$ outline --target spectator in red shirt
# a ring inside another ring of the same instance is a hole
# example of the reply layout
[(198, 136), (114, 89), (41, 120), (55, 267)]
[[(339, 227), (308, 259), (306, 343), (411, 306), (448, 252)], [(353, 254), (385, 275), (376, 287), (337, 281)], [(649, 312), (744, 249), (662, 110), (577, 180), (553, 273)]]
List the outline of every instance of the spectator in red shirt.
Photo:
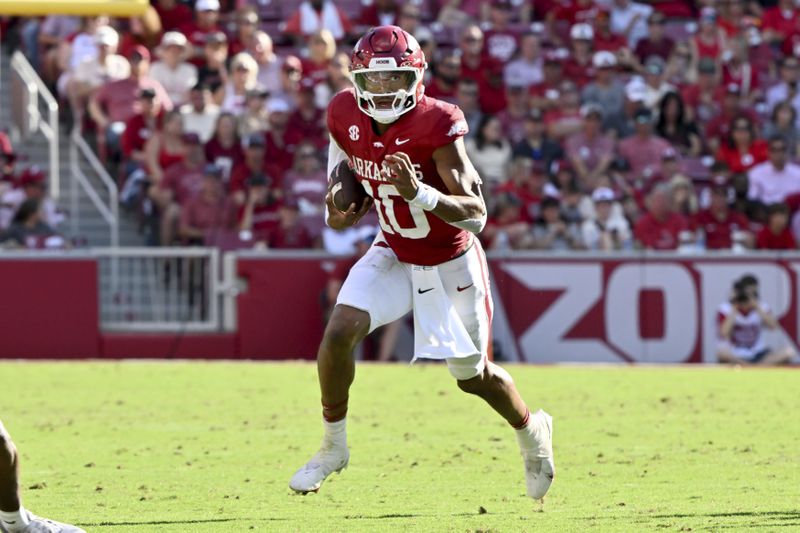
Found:
[(164, 31), (174, 31), (185, 24), (186, 21), (192, 19), (192, 11), (189, 6), (176, 0), (156, 0), (154, 6), (159, 16)]
[(760, 75), (757, 68), (750, 61), (750, 45), (744, 37), (738, 37), (729, 42), (729, 48), (732, 52), (730, 57), (723, 64), (723, 72), (722, 83), (726, 85), (735, 84), (739, 86), (740, 92), (740, 97), (747, 102), (753, 102), (762, 99), (763, 95), (761, 88)]
[(710, 203), (708, 208), (700, 211), (695, 217), (693, 223), (694, 228), (705, 235), (705, 243), (706, 249), (713, 250), (729, 249), (733, 247), (734, 241), (742, 243), (752, 239), (748, 232), (749, 222), (745, 216), (729, 208), (729, 199), (730, 191), (726, 177), (721, 175), (714, 177), (712, 181)]
[(204, 172), (220, 172), (219, 167), (205, 165), (202, 143), (196, 134), (186, 134), (184, 140), (186, 147), (185, 157), (183, 161), (170, 167), (165, 173), (164, 179), (156, 186), (150, 187), (148, 191), (148, 196), (155, 204), (161, 215), (159, 242), (163, 246), (169, 246), (173, 244), (181, 211), (181, 206), (186, 204), (191, 197), (200, 190), (200, 185)]
[(629, 175), (634, 181), (641, 180), (647, 181), (660, 174), (661, 155), (671, 146), (667, 141), (653, 134), (653, 114), (648, 108), (641, 108), (634, 113), (635, 131), (634, 135), (621, 140), (618, 145), (619, 154), (626, 160), (630, 168)]
[(331, 32), (335, 40), (340, 42), (346, 39), (348, 35), (352, 33), (352, 23), (343, 11), (331, 0), (304, 0), (288, 19), (284, 30), (285, 34), (295, 39), (298, 44), (302, 42), (317, 31), (325, 29)]
[(299, 211), (298, 203), (290, 198), (281, 204), (278, 211), (279, 217), (279, 224), (268, 236), (267, 246), (271, 249), (309, 249), (317, 247), (306, 226), (302, 224)]
[(562, 33), (559, 31), (560, 27), (570, 27), (579, 23), (590, 23), (597, 13), (597, 8), (593, 0), (569, 0), (565, 1), (557, 2), (555, 8), (547, 10), (544, 16), (547, 32), (553, 42), (559, 45), (563, 44), (561, 38)]
[(594, 28), (595, 32), (594, 39), (594, 51), (607, 51), (615, 53), (620, 52), (624, 50), (630, 53), (627, 47), (627, 40), (624, 36), (615, 34), (611, 30), (610, 9), (606, 6), (598, 6), (597, 13), (594, 23)]
[(510, 24), (513, 16), (513, 5), (511, 0), (492, 0), (489, 15), (489, 21), (485, 28), (485, 34), (486, 50), (489, 56), (504, 64), (508, 62), (514, 55), (518, 49), (520, 36), (518, 31), (512, 28)]
[(545, 122), (547, 125), (549, 136), (555, 140), (562, 140), (572, 134), (580, 130), (582, 124), (582, 120), (580, 114), (580, 94), (576, 85), (571, 80), (564, 80), (559, 87), (559, 94), (558, 105), (545, 113)]
[(741, 115), (745, 116), (755, 125), (757, 122), (757, 116), (749, 109), (743, 105), (739, 86), (735, 84), (730, 84), (721, 88), (716, 97), (721, 103), (720, 113), (707, 123), (705, 128), (706, 138), (710, 153), (715, 153), (729, 136), (735, 119)]
[(681, 90), (681, 95), (686, 106), (689, 116), (699, 124), (706, 124), (719, 113), (720, 105), (717, 99), (718, 93), (717, 64), (712, 58), (702, 58), (699, 62), (697, 68), (697, 77), (695, 83), (684, 86)]
[(738, 36), (744, 25), (744, 21), (746, 13), (745, 6), (745, 0), (728, 0), (717, 4), (719, 8), (719, 18), (717, 24), (720, 29), (724, 32), (727, 38), (734, 38)]
[(229, 113), (221, 113), (218, 118), (213, 137), (205, 144), (205, 156), (207, 161), (220, 167), (223, 172), (223, 181), (227, 183), (230, 179), (231, 171), (234, 165), (241, 161), (243, 157), (241, 142), (238, 133), (238, 124), (235, 116)]
[(775, 250), (793, 250), (797, 248), (796, 242), (789, 227), (789, 210), (786, 204), (782, 203), (777, 203), (768, 207), (767, 214), (767, 222), (764, 227), (758, 234), (756, 238), (756, 248), (760, 249)]
[(398, 25), (398, 15), (400, 6), (396, 0), (377, 0), (364, 5), (357, 20), (358, 24), (368, 27), (387, 25)]
[(592, 46), (594, 35), (592, 28), (589, 24), (585, 23), (573, 25), (570, 31), (571, 45), (571, 53), (569, 58), (564, 65), (564, 74), (566, 78), (577, 84), (581, 88), (592, 80), (595, 75), (595, 71), (592, 61), (593, 57)]
[(266, 140), (262, 132), (257, 132), (249, 135), (242, 140), (243, 154), (243, 159), (233, 167), (231, 174), (228, 190), (231, 197), (236, 205), (244, 205), (246, 198), (246, 188), (250, 179), (255, 176), (261, 176), (265, 174), (266, 161), (265, 156)]
[(580, 108), (583, 124), (581, 131), (572, 135), (566, 139), (565, 146), (566, 155), (575, 170), (583, 190), (588, 191), (594, 190), (600, 177), (606, 173), (614, 157), (614, 141), (610, 136), (604, 135), (602, 131), (603, 109), (595, 104), (586, 104)]
[(308, 59), (302, 59), (302, 73), (304, 78), (312, 80), (314, 85), (323, 83), (327, 80), (328, 70), (331, 63), (336, 54), (336, 43), (330, 31), (322, 29), (309, 37), (308, 52)]
[(278, 190), (273, 187), (270, 179), (262, 174), (252, 176), (248, 179), (246, 193), (246, 201), (239, 209), (238, 215), (239, 231), (247, 232), (255, 243), (264, 243), (268, 242), (273, 231), (277, 229), (280, 223), (280, 217), (279, 210), (281, 203), (277, 195)]
[(711, 7), (705, 7), (701, 10), (698, 31), (689, 41), (691, 53), (695, 64), (702, 58), (707, 57), (717, 61), (726, 47), (726, 40), (725, 33), (717, 25), (717, 13), (715, 9)]
[(289, 136), (293, 138), (301, 138), (311, 142), (321, 150), (327, 146), (329, 140), (323, 111), (316, 106), (313, 81), (305, 78), (301, 83), (301, 88), (298, 94), (296, 110), (289, 116)]
[(543, 80), (539, 83), (532, 85), (530, 89), (531, 107), (543, 110), (547, 110), (552, 108), (557, 107), (560, 94), (559, 90), (563, 81), (565, 81), (564, 73), (564, 64), (569, 54), (566, 49), (559, 49), (555, 50), (548, 50), (544, 55)]
[(761, 24), (765, 40), (777, 44), (779, 44), (800, 29), (800, 17), (796, 6), (794, 0), (778, 0), (776, 6), (765, 9), (762, 17)]
[(716, 156), (718, 160), (725, 162), (733, 173), (745, 172), (758, 164), (768, 160), (768, 147), (766, 141), (757, 138), (753, 122), (746, 116), (742, 115), (735, 118), (732, 122), (732, 128), (726, 140), (722, 145)]
[(121, 141), (122, 152), (125, 160), (136, 166), (142, 166), (145, 162), (144, 148), (146, 143), (155, 132), (160, 129), (163, 116), (163, 110), (156, 94), (152, 89), (147, 88), (140, 91), (139, 96), (139, 112), (128, 120)]
[(248, 51), (252, 44), (258, 29), (259, 17), (256, 8), (251, 5), (240, 7), (236, 14), (236, 29), (229, 41), (229, 52), (232, 57), (241, 52)]
[(314, 239), (320, 236), (325, 225), (323, 213), (328, 186), (326, 170), (322, 166), (319, 156), (319, 150), (310, 143), (304, 142), (299, 144), (295, 153), (295, 161), (293, 169), (288, 172), (284, 178), (283, 191), (284, 197), (298, 202), (302, 222)]
[(510, 192), (500, 194), (496, 199), (494, 207), (485, 227), (480, 235), (481, 239), (489, 249), (529, 248), (533, 245), (531, 233), (531, 226), (525, 217), (523, 204), (517, 196)]
[(204, 173), (199, 191), (192, 196), (181, 208), (179, 234), (186, 244), (195, 245), (201, 245), (208, 241), (214, 241), (216, 235), (232, 228), (235, 221), (231, 207), (224, 193), (221, 169), (209, 165)]
[(164, 115), (162, 128), (154, 132), (144, 146), (146, 168), (151, 181), (156, 184), (163, 180), (165, 170), (171, 166), (184, 160), (187, 148), (183, 138), (183, 118), (179, 111), (174, 110)]
[(461, 53), (461, 76), (473, 79), (479, 84), (479, 99), (483, 113), (493, 114), (498, 112), (506, 107), (503, 80), (503, 67), (500, 62), (486, 54), (484, 47), (484, 34), (478, 25), (469, 25), (462, 31), (459, 46)]
[(647, 211), (637, 222), (634, 229), (634, 235), (640, 246), (645, 249), (664, 250), (676, 250), (680, 242), (680, 233), (688, 230), (688, 223), (684, 217), (674, 212), (672, 206), (672, 194), (670, 188), (667, 184), (658, 184), (650, 194), (647, 201)]
[(433, 98), (441, 99), (455, 104), (456, 87), (461, 77), (461, 59), (460, 55), (451, 52), (444, 55), (437, 61), (433, 65), (433, 77), (430, 83), (426, 83), (425, 88), (425, 94)]
[(166, 91), (161, 84), (149, 76), (150, 54), (148, 50), (141, 46), (136, 46), (128, 57), (130, 64), (130, 76), (125, 79), (108, 82), (99, 89), (91, 98), (89, 104), (89, 112), (99, 131), (104, 133), (109, 152), (113, 156), (119, 154), (120, 137), (128, 120), (136, 114), (140, 91), (147, 88), (152, 89), (159, 99), (165, 111), (172, 111), (172, 103)]
[(666, 62), (669, 58), (675, 45), (674, 41), (665, 34), (665, 18), (664, 14), (658, 11), (654, 11), (648, 18), (648, 36), (638, 42), (634, 51), (639, 62), (643, 64), (648, 57), (653, 56), (657, 56), (662, 58)]
[(269, 128), (266, 134), (266, 147), (267, 173), (274, 181), (275, 187), (281, 187), (284, 174), (293, 166), (294, 154), (297, 144), (304, 140), (300, 132), (289, 130), (290, 108), (281, 100), (272, 100), (268, 103), (269, 121)]
[(514, 84), (506, 86), (506, 95), (507, 107), (495, 115), (501, 123), (505, 135), (512, 144), (522, 141), (525, 136), (525, 121), (529, 113), (529, 108), (526, 88), (519, 84)]
[(193, 61), (195, 64), (200, 65), (204, 54), (203, 48), (208, 40), (208, 36), (221, 31), (221, 29), (218, 25), (220, 6), (219, 0), (197, 0), (194, 7), (195, 13), (194, 20), (185, 20), (180, 27), (180, 31), (185, 35), (190, 43), (194, 46)]

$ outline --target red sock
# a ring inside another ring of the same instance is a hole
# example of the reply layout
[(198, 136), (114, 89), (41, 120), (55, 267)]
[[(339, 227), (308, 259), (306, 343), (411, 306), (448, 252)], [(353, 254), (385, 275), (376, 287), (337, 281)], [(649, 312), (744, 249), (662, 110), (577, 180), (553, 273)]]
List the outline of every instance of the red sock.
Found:
[(328, 422), (338, 422), (346, 417), (349, 398), (345, 398), (343, 401), (336, 404), (328, 405), (322, 402), (324, 420)]
[(511, 424), (511, 425), (515, 430), (519, 430), (524, 428), (527, 424), (529, 420), (530, 416), (530, 411), (526, 409), (526, 413), (522, 420), (516, 424)]

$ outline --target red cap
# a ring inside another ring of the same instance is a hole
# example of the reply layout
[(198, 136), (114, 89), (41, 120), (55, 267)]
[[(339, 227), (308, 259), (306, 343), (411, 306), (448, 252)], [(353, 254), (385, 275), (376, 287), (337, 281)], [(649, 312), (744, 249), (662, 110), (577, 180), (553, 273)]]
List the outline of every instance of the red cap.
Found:
[(46, 180), (45, 172), (38, 166), (34, 165), (24, 170), (19, 178), (20, 185), (24, 187), (28, 185), (38, 185), (43, 184)]
[(133, 60), (137, 55), (140, 59), (151, 60), (151, 55), (149, 51), (145, 46), (141, 45), (136, 45), (129, 51), (128, 56), (128, 60)]

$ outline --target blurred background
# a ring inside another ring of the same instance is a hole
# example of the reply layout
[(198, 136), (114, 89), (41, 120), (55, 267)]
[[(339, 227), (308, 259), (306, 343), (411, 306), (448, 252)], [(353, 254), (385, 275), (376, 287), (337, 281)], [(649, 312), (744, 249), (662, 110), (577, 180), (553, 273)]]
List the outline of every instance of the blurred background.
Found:
[[(678, 0), (629, 1), (413, 0), (278, 1), (160, 0), (109, 5), (91, 4), (5, 6), (0, 57), (0, 289), (7, 304), (0, 312), (6, 331), (1, 357), (314, 358), (326, 316), (350, 267), (380, 229), (374, 212), (348, 231), (337, 232), (323, 226), (327, 144), (325, 109), (333, 94), (349, 86), (349, 52), (358, 36), (375, 24), (396, 24), (415, 35), (427, 56), (426, 94), (460, 105), (469, 123), (468, 151), (482, 178), (490, 214), (481, 239), (488, 252), (494, 295), (494, 357), (500, 360), (536, 362), (717, 362), (720, 351), (720, 328), (737, 297), (736, 282), (749, 273), (760, 285), (751, 302), (775, 320), (756, 321), (773, 330), (766, 344), (793, 356), (800, 327), (797, 241), (800, 237), (800, 116), (800, 16), (794, 1)], [(401, 320), (370, 337), (358, 354), (368, 360), (410, 360), (411, 320)]]

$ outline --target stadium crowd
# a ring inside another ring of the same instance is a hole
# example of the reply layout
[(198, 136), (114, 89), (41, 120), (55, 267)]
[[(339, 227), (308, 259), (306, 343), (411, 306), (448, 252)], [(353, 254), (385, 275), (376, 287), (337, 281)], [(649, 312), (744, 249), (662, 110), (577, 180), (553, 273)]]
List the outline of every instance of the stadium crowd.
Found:
[[(366, 27), (394, 23), (415, 35), (429, 58), (425, 93), (460, 105), (469, 123), (468, 153), (482, 176), (490, 214), (482, 239), (491, 249), (598, 250), (794, 249), (800, 241), (800, 116), (800, 12), (793, 1), (667, 0), (640, 3), (629, 0), (412, 0), (265, 2), (198, 0), (193, 5), (171, 0), (156, 0), (143, 16), (127, 19), (54, 17), (5, 21), (27, 56), (63, 103), (63, 119), (96, 141), (96, 149), (120, 184), (122, 204), (137, 214), (150, 245), (213, 244), (225, 247), (314, 248), (348, 254), (378, 225), (374, 211), (361, 227), (339, 234), (323, 226), (327, 132), (324, 111), (332, 95), (348, 86), (348, 50)], [(3, 188), (24, 203), (44, 177), (5, 166)], [(29, 224), (55, 226), (52, 213), (34, 216)], [(13, 210), (0, 220), (4, 230), (20, 216)], [(7, 161), (16, 157), (9, 143), (0, 144)]]

